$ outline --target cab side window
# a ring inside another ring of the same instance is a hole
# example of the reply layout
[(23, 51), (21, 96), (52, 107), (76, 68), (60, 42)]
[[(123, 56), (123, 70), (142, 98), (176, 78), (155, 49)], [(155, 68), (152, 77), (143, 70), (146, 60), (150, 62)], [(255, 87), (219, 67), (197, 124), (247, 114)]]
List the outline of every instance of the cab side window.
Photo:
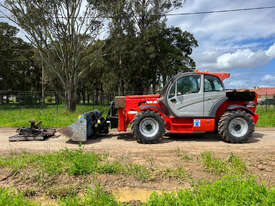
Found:
[(169, 99), (175, 97), (176, 91), (176, 85), (174, 82), (173, 85), (170, 90), (169, 95), (168, 99), (169, 97)]
[(223, 91), (224, 89), (220, 79), (218, 77), (209, 75), (205, 75), (204, 80), (204, 90), (205, 92), (218, 91)]
[(177, 96), (186, 95), (184, 94), (198, 93), (200, 91), (201, 79), (200, 81), (201, 77), (200, 75), (196, 75), (192, 76), (188, 76), (180, 78), (177, 82)]

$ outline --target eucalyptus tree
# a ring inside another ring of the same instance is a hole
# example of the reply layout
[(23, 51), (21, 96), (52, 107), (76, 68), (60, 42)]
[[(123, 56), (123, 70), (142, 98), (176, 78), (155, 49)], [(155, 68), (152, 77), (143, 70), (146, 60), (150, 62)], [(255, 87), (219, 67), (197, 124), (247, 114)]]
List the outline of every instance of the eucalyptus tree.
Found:
[(41, 57), (49, 70), (57, 76), (65, 92), (67, 108), (67, 110), (72, 111), (76, 109), (78, 83), (80, 79), (85, 73), (87, 69), (80, 66), (86, 53), (82, 52), (88, 45), (93, 43), (98, 37), (102, 27), (103, 22), (102, 15), (98, 8), (100, 4), (100, 0), (4, 0), (2, 6), (8, 10), (9, 12), (8, 18), (21, 27), (26, 32), (26, 36), (33, 46), (38, 49)]
[(31, 86), (39, 86), (39, 75), (37, 81), (31, 81), (37, 78), (36, 71), (37, 73), (37, 69), (34, 64), (33, 58), (33, 48), (27, 43), (17, 36), (19, 29), (13, 26), (12, 26), (5, 22), (0, 22), (0, 78), (1, 76), (0, 85), (0, 90), (30, 90), (35, 89)]
[[(167, 13), (171, 12), (183, 6), (185, 1), (181, 0), (112, 0), (114, 1), (103, 0), (105, 6), (105, 12), (111, 17), (109, 25), (110, 34), (106, 42), (106, 55), (105, 60), (110, 63), (110, 68), (113, 68), (114, 77), (118, 77), (118, 82), (120, 94), (124, 94), (124, 88), (141, 94), (149, 91), (152, 85), (152, 90), (155, 90), (162, 81), (165, 82), (168, 77), (180, 70), (184, 71), (192, 69), (194, 65), (189, 63), (186, 59), (190, 58), (190, 53), (185, 51), (192, 51), (189, 49), (198, 45), (192, 35), (172, 27), (167, 28)], [(185, 38), (189, 35), (191, 38)]]

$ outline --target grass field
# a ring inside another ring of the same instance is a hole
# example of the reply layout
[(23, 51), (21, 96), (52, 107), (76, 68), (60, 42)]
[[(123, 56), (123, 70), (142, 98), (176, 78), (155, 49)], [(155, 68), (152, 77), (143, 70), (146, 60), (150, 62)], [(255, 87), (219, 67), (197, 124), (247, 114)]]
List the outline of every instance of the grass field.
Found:
[(257, 113), (259, 113), (259, 120), (257, 124), (258, 127), (275, 127), (275, 106), (264, 106), (258, 105), (257, 108)]
[(75, 122), (79, 114), (97, 109), (101, 111), (104, 111), (104, 115), (106, 115), (108, 111), (109, 107), (107, 106), (80, 105), (77, 106), (77, 110), (72, 113), (66, 111), (65, 105), (47, 105), (44, 107), (31, 108), (27, 108), (21, 107), (17, 105), (0, 105), (0, 127), (20, 127), (29, 125), (28, 120), (43, 121), (43, 127), (60, 127), (67, 126)]
[[(108, 111), (109, 107), (107, 106), (80, 105), (77, 106), (76, 112), (71, 113), (66, 111), (65, 105), (58, 105), (60, 106), (52, 105), (48, 105), (44, 107), (30, 108), (19, 107), (18, 105), (0, 105), (0, 127), (20, 127), (29, 125), (28, 121), (31, 120), (39, 121), (43, 121), (43, 127), (61, 127), (69, 125), (75, 122), (79, 114), (97, 109), (101, 111), (104, 111), (104, 115), (106, 115)], [(261, 106), (257, 106), (257, 113), (259, 113), (259, 120), (257, 124), (258, 127), (275, 127), (275, 106), (267, 106), (269, 107)]]
[[(200, 162), (202, 168), (209, 172), (209, 176), (214, 174), (215, 180), (211, 181), (207, 179), (194, 180), (192, 176), (182, 167), (170, 167), (160, 168), (152, 163), (148, 164), (135, 163), (122, 159), (115, 159), (107, 154), (98, 154), (91, 152), (86, 152), (81, 148), (74, 150), (67, 149), (56, 153), (40, 154), (12, 154), (8, 156), (0, 156), (0, 172), (9, 171), (8, 177), (11, 187), (0, 187), (0, 206), (9, 205), (25, 206), (34, 205), (53, 205), (68, 206), (72, 205), (87, 206), (124, 205), (139, 206), (186, 205), (190, 206), (197, 205), (211, 205), (215, 206), (222, 205), (238, 206), (253, 205), (270, 206), (275, 204), (275, 188), (269, 187), (261, 183), (256, 177), (250, 174), (246, 163), (241, 160), (239, 156), (231, 154), (224, 158), (217, 158), (213, 153), (207, 152), (202, 153), (193, 160)], [(106, 179), (111, 177), (107, 175), (121, 175), (127, 176), (130, 185), (131, 178), (148, 184), (165, 181), (175, 181), (181, 184), (188, 181), (192, 183), (190, 188), (180, 189), (173, 192), (153, 192), (147, 201), (143, 202), (120, 202), (113, 193), (108, 190), (101, 185), (97, 178), (99, 176), (105, 175)], [(179, 157), (182, 162), (191, 160)], [(20, 181), (19, 185), (12, 183)], [(51, 200), (51, 204), (47, 201), (45, 199)]]

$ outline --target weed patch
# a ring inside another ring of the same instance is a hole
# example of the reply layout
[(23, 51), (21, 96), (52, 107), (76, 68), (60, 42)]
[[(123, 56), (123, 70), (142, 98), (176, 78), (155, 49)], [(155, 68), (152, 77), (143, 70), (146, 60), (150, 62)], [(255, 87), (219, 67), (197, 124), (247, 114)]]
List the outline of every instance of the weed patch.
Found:
[(151, 170), (143, 165), (136, 164), (132, 163), (128, 163), (130, 164), (126, 164), (123, 168), (122, 166), (122, 173), (125, 173), (133, 176), (140, 180), (145, 181), (149, 180), (150, 179), (151, 171)]
[(193, 155), (186, 152), (184, 152), (179, 148), (177, 148), (176, 153), (177, 157), (178, 157), (182, 160), (193, 160), (194, 156), (193, 158)]
[(59, 204), (61, 206), (74, 206), (78, 205), (93, 206), (121, 206), (122, 204), (115, 200), (115, 199), (112, 194), (109, 193), (100, 187), (99, 186), (95, 188), (97, 189), (91, 190), (92, 189), (87, 189), (86, 194), (85, 193), (84, 197), (67, 197), (62, 199)]
[(156, 206), (167, 205), (171, 206), (182, 205), (190, 206), (197, 205), (203, 206), (210, 205), (217, 206), (221, 205), (240, 206), (255, 205), (260, 205), (264, 206), (273, 205), (275, 201), (275, 189), (268, 190), (264, 185), (259, 185), (253, 177), (246, 179), (236, 176), (234, 177), (223, 177), (222, 179), (218, 180), (212, 184), (206, 184), (196, 185), (193, 190), (189, 189), (178, 191), (180, 192), (169, 193), (165, 193), (158, 195), (157, 193), (153, 193), (147, 203), (143, 205), (150, 206)]
[(201, 157), (203, 166), (209, 171), (218, 175), (234, 175), (239, 174), (237, 175), (242, 175), (246, 174), (248, 170), (245, 163), (242, 161), (240, 159), (237, 155), (235, 155), (232, 153), (224, 160), (216, 158), (214, 158), (212, 153), (210, 152), (203, 152), (205, 153), (201, 153)]
[(43, 181), (40, 183), (44, 184), (45, 176), (48, 175), (52, 176), (55, 175), (66, 174), (75, 176), (100, 173), (103, 174), (126, 174), (131, 175), (137, 178), (137, 179), (145, 181), (149, 179), (151, 173), (151, 169), (143, 165), (131, 163), (121, 163), (117, 161), (110, 162), (108, 159), (108, 155), (104, 154), (103, 155), (94, 153), (93, 152), (85, 153), (82, 148), (75, 150), (70, 150), (66, 149), (56, 153), (46, 154), (27, 154), (15, 155), (4, 157), (0, 157), (0, 168), (10, 168), (13, 172), (14, 175), (25, 169), (32, 170), (34, 175), (32, 178), (37, 182)]
[(179, 180), (180, 182), (184, 182), (184, 181), (188, 175), (185, 169), (186, 168), (180, 167), (175, 169), (168, 168), (165, 170), (164, 175), (165, 177), (172, 178)]
[(39, 204), (34, 204), (34, 203), (30, 201), (25, 199), (22, 193), (18, 193), (13, 190), (6, 188), (1, 188), (0, 186), (0, 206), (10, 206), (8, 205), (17, 206), (34, 206)]
[[(242, 176), (225, 176), (211, 184), (204, 182), (195, 185), (190, 189), (181, 190), (177, 192), (164, 192), (160, 194), (154, 192), (152, 194), (147, 202), (137, 204), (143, 206), (160, 206), (164, 205), (175, 206), (180, 205), (193, 206), (207, 206), (211, 205), (216, 206), (222, 205), (239, 206), (255, 206), (259, 205), (264, 206), (270, 206), (275, 204), (275, 188), (268, 189), (265, 185), (257, 183), (256, 178), (251, 176), (246, 178)], [(62, 188), (60, 188), (51, 192), (59, 199), (57, 203), (61, 206), (73, 206), (77, 205), (94, 206), (103, 206), (108, 205), (112, 206), (131, 205), (126, 203), (121, 203), (116, 200), (113, 195), (99, 186), (94, 189), (87, 188), (83, 194), (77, 196), (74, 190), (76, 189), (66, 189), (64, 194)], [(0, 206), (5, 205), (26, 206), (39, 205), (25, 199), (21, 193), (17, 193), (9, 189), (0, 189)]]
[(79, 190), (78, 192), (79, 187), (76, 186), (74, 187), (70, 185), (66, 186), (52, 187), (51, 187), (47, 193), (47, 196), (51, 198), (52, 199), (61, 199), (67, 197), (74, 197), (78, 194)]

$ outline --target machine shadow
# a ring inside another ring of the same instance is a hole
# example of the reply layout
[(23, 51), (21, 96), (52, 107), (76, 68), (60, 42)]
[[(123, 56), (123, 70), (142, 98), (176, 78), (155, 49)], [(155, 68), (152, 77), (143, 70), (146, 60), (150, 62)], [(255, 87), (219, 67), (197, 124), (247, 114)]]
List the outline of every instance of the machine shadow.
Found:
[(110, 139), (114, 137), (112, 136), (116, 136), (118, 135), (108, 134), (106, 135), (101, 135), (95, 138), (88, 139), (86, 142), (75, 142), (70, 139), (69, 139), (65, 142), (68, 144), (76, 145), (80, 144), (85, 145), (93, 144), (101, 142), (104, 139)]
[[(181, 133), (167, 133), (164, 137), (158, 144), (163, 144), (175, 142), (180, 141), (193, 142), (191, 141), (200, 142), (223, 142), (223, 141), (217, 134), (213, 133), (192, 134)], [(132, 133), (121, 133), (123, 134), (113, 135), (118, 137), (117, 138), (117, 139), (127, 141), (135, 141), (137, 140), (133, 137)], [(253, 136), (246, 144), (256, 143), (260, 141), (263, 137), (264, 135), (261, 133), (257, 133), (259, 132), (255, 133), (254, 132)]]
[[(168, 143), (178, 141), (184, 141), (193, 142), (191, 141), (200, 142), (223, 142), (223, 140), (217, 135), (219, 134), (213, 133), (194, 134), (174, 133), (168, 133), (165, 135), (169, 138), (163, 138), (162, 142), (164, 143)], [(250, 144), (259, 142), (263, 137), (264, 135), (261, 133), (254, 133), (252, 137), (244, 144)]]
[[(182, 141), (191, 142), (223, 142), (223, 141), (217, 134), (213, 133), (192, 134), (180, 133), (167, 133), (163, 138), (158, 144), (166, 144), (174, 142)], [(127, 132), (118, 134), (117, 133), (113, 134), (112, 133), (107, 135), (96, 137), (98, 138), (90, 139), (86, 142), (81, 143), (82, 145), (86, 145), (98, 143), (105, 139), (117, 138), (117, 140), (128, 141), (130, 141), (135, 142), (136, 140), (133, 136), (131, 132)], [(247, 142), (244, 144), (251, 144), (259, 142), (263, 137), (265, 135), (259, 132), (255, 132), (252, 138)], [(65, 143), (72, 144), (79, 144), (79, 142), (74, 142), (70, 140), (69, 140)]]

